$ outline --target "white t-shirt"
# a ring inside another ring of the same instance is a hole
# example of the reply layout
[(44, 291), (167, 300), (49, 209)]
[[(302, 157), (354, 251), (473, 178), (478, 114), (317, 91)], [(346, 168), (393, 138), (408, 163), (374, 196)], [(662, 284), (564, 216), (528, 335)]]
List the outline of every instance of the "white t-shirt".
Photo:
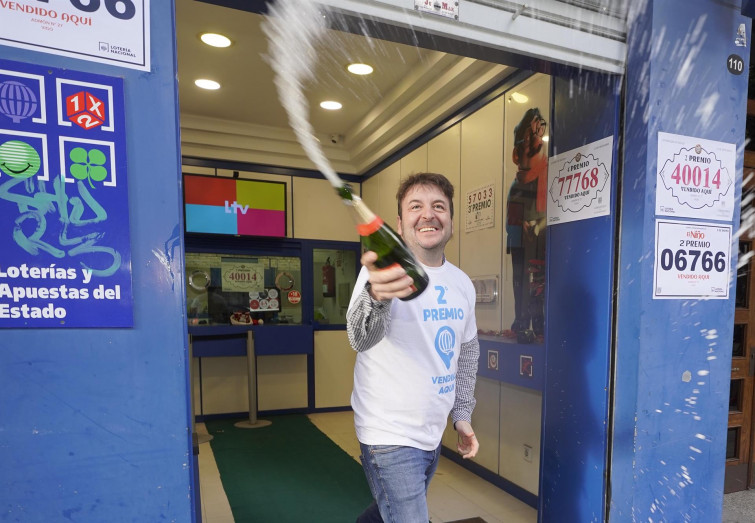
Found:
[[(385, 337), (371, 348), (357, 354), (354, 375), (354, 386), (351, 398), (358, 441), (370, 445), (402, 445), (433, 451), (439, 445), (448, 415), (454, 403), (457, 362), (461, 344), (472, 340), (476, 337), (475, 304), (475, 292), (471, 280), (458, 268), (446, 261), (441, 267), (424, 267), (430, 278), (428, 288), (418, 297), (410, 301), (392, 300), (390, 307), (390, 323)], [(367, 281), (368, 271), (363, 267), (356, 282), (351, 307)]]

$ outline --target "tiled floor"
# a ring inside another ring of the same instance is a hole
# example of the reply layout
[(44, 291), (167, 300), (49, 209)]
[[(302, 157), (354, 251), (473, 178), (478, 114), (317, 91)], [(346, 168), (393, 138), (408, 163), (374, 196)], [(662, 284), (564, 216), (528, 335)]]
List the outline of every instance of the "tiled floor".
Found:
[[(488, 523), (534, 523), (537, 519), (537, 511), (448, 459), (442, 457), (428, 494), (428, 499), (432, 523), (440, 523), (476, 517), (482, 518)], [(209, 442), (200, 443), (199, 455), (200, 485), (203, 523), (234, 523), (233, 517), (222, 487)], [(310, 418), (317, 427), (357, 461), (359, 461), (359, 447), (354, 433), (353, 412), (344, 412), (311, 414)], [(204, 424), (198, 423), (195, 428), (200, 436), (207, 434)]]

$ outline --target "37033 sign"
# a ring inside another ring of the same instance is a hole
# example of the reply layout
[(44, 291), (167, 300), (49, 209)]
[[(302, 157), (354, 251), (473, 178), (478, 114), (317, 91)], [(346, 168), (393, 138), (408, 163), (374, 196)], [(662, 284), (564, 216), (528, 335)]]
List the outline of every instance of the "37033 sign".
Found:
[(728, 225), (657, 220), (656, 226), (654, 278), (654, 299), (687, 299), (691, 298), (724, 299), (729, 298), (729, 285), (732, 226)]
[(656, 214), (668, 216), (687, 217), (730, 221), (733, 215), (734, 203), (734, 175), (736, 151), (734, 144), (706, 140), (660, 132), (658, 144), (658, 168), (656, 192)]

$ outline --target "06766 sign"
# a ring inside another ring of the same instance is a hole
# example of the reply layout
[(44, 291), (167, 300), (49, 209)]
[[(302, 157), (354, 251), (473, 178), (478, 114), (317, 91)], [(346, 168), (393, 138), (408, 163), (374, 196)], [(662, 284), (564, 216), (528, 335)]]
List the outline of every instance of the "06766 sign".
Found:
[(708, 223), (696, 223), (665, 220), (656, 220), (654, 280), (654, 299), (727, 299), (729, 295), (729, 284), (732, 226)]

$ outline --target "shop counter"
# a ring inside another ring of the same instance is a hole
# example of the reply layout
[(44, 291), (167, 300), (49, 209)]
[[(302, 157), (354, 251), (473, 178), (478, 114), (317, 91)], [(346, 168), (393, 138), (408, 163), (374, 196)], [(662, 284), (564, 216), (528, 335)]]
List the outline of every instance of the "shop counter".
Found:
[(543, 390), (545, 363), (545, 344), (522, 344), (514, 342), (495, 336), (479, 335), (480, 355), (478, 370), (478, 376), (539, 391)]
[(313, 327), (309, 325), (258, 325), (242, 326), (228, 325), (206, 326), (188, 326), (188, 332), (192, 337), (193, 357), (213, 357), (246, 356), (246, 346), (247, 332), (251, 330), (254, 334), (254, 348), (257, 356), (302, 354), (313, 354)]

